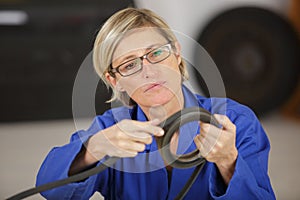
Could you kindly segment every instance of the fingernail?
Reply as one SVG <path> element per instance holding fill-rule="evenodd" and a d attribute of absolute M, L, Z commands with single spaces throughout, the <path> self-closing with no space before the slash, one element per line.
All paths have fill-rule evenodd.
<path fill-rule="evenodd" d="M 160 135 L 164 135 L 164 130 L 162 128 L 159 132 Z"/>

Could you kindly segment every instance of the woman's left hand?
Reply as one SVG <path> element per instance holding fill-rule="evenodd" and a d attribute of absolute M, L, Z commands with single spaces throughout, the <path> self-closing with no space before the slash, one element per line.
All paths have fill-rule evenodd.
<path fill-rule="evenodd" d="M 200 134 L 195 137 L 194 141 L 201 154 L 207 161 L 212 162 L 216 164 L 223 178 L 223 179 L 227 186 L 230 180 L 233 175 L 235 169 L 235 165 L 238 153 L 237 149 L 235 145 L 236 137 L 236 127 L 230 120 L 227 116 L 223 115 L 215 114 L 214 116 L 217 120 L 222 126 L 222 129 L 210 124 L 200 122 Z"/>

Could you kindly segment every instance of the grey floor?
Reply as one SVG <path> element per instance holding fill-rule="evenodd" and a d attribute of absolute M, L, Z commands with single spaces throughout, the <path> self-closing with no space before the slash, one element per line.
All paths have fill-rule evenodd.
<path fill-rule="evenodd" d="M 0 124 L 0 157 L 1 161 L 0 168 L 0 199 L 6 198 L 18 192 L 33 187 L 35 182 L 35 176 L 40 165 L 49 150 L 54 146 L 58 146 L 68 142 L 70 136 L 76 129 L 73 120 L 62 120 L 58 121 L 51 121 L 19 123 L 4 124 Z M 300 172 L 299 174 L 300 166 L 300 121 L 295 121 L 287 118 L 275 112 L 261 119 L 263 125 L 269 137 L 272 147 L 270 155 L 269 172 L 273 187 L 278 200 L 300 200 Z M 90 120 L 81 120 L 81 127 L 87 126 Z M 36 195 L 27 199 L 43 199 L 40 195 Z M 102 199 L 98 193 L 92 199 Z"/>

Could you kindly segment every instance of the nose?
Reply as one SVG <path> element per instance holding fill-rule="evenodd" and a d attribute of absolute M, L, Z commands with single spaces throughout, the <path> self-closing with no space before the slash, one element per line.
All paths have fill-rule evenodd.
<path fill-rule="evenodd" d="M 155 64 L 150 63 L 147 59 L 143 58 L 142 62 L 143 68 L 142 73 L 144 78 L 149 78 L 156 77 L 158 73 L 157 68 L 154 66 Z"/>
<path fill-rule="evenodd" d="M 142 58 L 141 56 L 142 60 L 142 64 L 148 64 L 146 65 L 152 64 L 148 61 L 147 56 L 148 55 L 144 55 Z"/>

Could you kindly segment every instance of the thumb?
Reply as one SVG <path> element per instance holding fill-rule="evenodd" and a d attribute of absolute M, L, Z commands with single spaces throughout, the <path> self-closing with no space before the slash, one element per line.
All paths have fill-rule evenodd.
<path fill-rule="evenodd" d="M 160 136 L 164 135 L 164 129 L 159 126 L 160 122 L 161 123 L 159 119 L 154 119 L 152 120 L 151 120 L 146 123 L 150 124 L 148 125 L 152 127 L 152 133 L 156 136 Z"/>
<path fill-rule="evenodd" d="M 160 120 L 156 118 L 156 119 L 151 120 L 148 122 L 152 125 L 156 126 L 160 124 Z"/>

